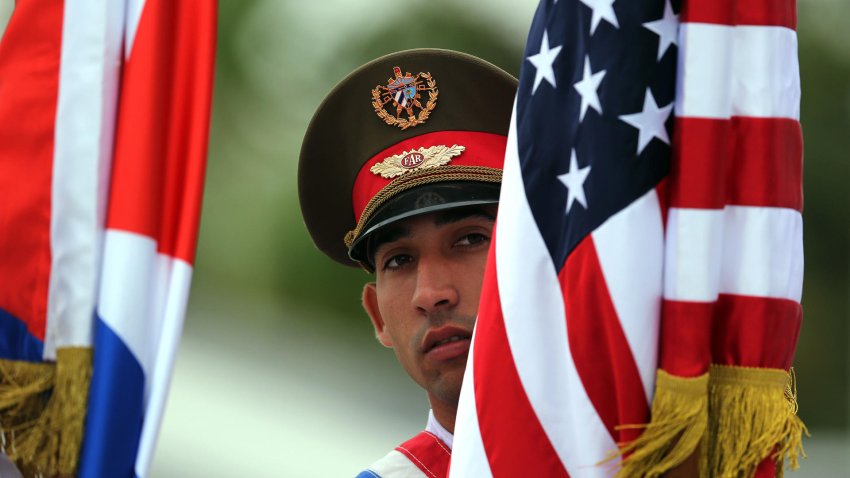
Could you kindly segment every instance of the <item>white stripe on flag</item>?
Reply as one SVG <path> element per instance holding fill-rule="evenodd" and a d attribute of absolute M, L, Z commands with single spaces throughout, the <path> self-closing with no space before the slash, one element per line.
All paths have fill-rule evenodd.
<path fill-rule="evenodd" d="M 158 279 L 162 286 L 158 291 L 160 295 L 156 302 L 163 305 L 156 315 L 158 322 L 155 328 L 154 347 L 150 352 L 155 356 L 152 366 L 152 373 L 146 373 L 146 401 L 145 418 L 142 429 L 135 469 L 138 477 L 147 476 L 152 459 L 164 412 L 179 343 L 183 327 L 193 271 L 193 267 L 185 261 L 160 254 L 158 260 L 160 266 Z"/>
<path fill-rule="evenodd" d="M 664 282 L 664 297 L 673 300 L 707 302 L 717 300 L 722 251 L 722 210 L 669 208 L 666 235 Z"/>
<path fill-rule="evenodd" d="M 657 363 L 658 332 L 663 284 L 664 236 L 661 209 L 656 190 L 650 191 L 610 218 L 592 233 L 593 240 L 611 299 L 638 369 L 648 404 L 652 401 Z"/>
<path fill-rule="evenodd" d="M 104 242 L 102 282 L 98 304 L 98 315 L 124 343 L 139 363 L 146 377 L 150 376 L 153 359 L 152 351 L 156 325 L 157 308 L 154 302 L 155 293 L 160 277 L 157 256 L 157 244 L 152 238 L 139 234 L 114 230 L 107 230 Z M 145 398 L 149 397 L 146 385 L 145 390 Z"/>
<path fill-rule="evenodd" d="M 802 215 L 796 210 L 784 208 L 727 206 L 724 212 L 723 245 L 725 258 L 720 277 L 720 293 L 783 298 L 801 302 L 803 272 Z"/>
<path fill-rule="evenodd" d="M 617 447 L 589 399 L 578 374 L 568 344 L 564 303 L 556 271 L 528 204 L 519 165 L 516 130 L 516 104 L 514 106 L 508 139 L 498 222 L 512 227 L 496 227 L 496 251 L 497 279 L 508 340 L 516 367 L 527 396 L 544 430 L 569 474 L 574 477 L 608 476 L 605 467 L 594 466 Z M 527 326 L 530 316 L 537 320 L 534 327 Z M 526 284 L 537 284 L 540 288 L 528 288 Z"/>
<path fill-rule="evenodd" d="M 796 32 L 785 27 L 767 26 L 733 26 L 692 23 L 682 23 L 679 32 L 679 54 L 676 95 L 676 116 L 726 118 L 733 116 L 799 118 L 800 87 Z"/>
<path fill-rule="evenodd" d="M 145 0 L 126 0 L 127 7 L 125 33 L 124 44 L 124 55 L 125 59 L 129 58 L 135 38 L 140 18 L 146 2 Z"/>
<path fill-rule="evenodd" d="M 111 160 L 124 11 L 122 2 L 102 2 L 94 0 L 69 0 L 64 4 L 62 41 L 55 129 L 51 209 L 51 272 L 49 284 L 44 359 L 55 359 L 56 348 L 66 346 L 90 346 L 92 342 L 92 327 L 105 208 L 108 190 L 109 165 Z"/>
<path fill-rule="evenodd" d="M 802 217 L 798 211 L 782 208 L 739 206 L 728 206 L 722 210 L 671 208 L 668 215 L 667 248 L 665 276 L 665 297 L 672 300 L 691 301 L 715 301 L 718 293 L 791 299 L 799 302 L 801 298 L 803 261 L 802 246 Z"/>
<path fill-rule="evenodd" d="M 462 473 L 461 477 L 492 478 L 492 474 L 484 447 L 477 416 L 478 412 L 474 395 L 474 340 L 470 347 L 466 369 L 464 375 L 454 429 L 455 433 L 454 437 L 453 450 L 461 450 L 460 454 L 453 452 L 449 477 L 458 475 L 452 475 L 451 470 L 463 470 L 456 473 Z"/>
<path fill-rule="evenodd" d="M 139 363 L 145 375 L 144 420 L 136 463 L 137 476 L 146 476 L 152 458 L 170 384 L 170 379 L 183 326 L 193 268 L 186 262 L 157 252 L 157 243 L 151 238 L 139 234 L 115 230 L 106 230 L 102 286 L 98 306 L 99 316 L 124 343 Z"/>

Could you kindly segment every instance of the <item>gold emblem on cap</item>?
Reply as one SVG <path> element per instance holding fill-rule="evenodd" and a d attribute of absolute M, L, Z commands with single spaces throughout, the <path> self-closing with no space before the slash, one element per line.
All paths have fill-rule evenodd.
<path fill-rule="evenodd" d="M 409 71 L 402 75 L 400 67 L 394 67 L 394 77 L 389 78 L 386 86 L 378 85 L 372 91 L 372 104 L 378 116 L 388 124 L 397 126 L 403 130 L 424 123 L 430 115 L 431 111 L 435 108 L 438 95 L 438 91 L 436 87 L 436 82 L 428 72 L 420 72 L 414 76 Z M 427 91 L 429 99 L 424 107 L 420 101 L 422 91 Z M 395 108 L 395 116 L 388 112 L 384 106 L 389 103 Z M 418 108 L 418 114 L 413 110 Z"/>
<path fill-rule="evenodd" d="M 382 162 L 377 163 L 370 168 L 371 172 L 384 178 L 391 179 L 410 172 L 441 166 L 449 163 L 453 157 L 460 155 L 465 150 L 465 146 L 455 145 L 449 147 L 442 145 L 437 145 L 426 148 L 423 147 L 385 158 Z"/>

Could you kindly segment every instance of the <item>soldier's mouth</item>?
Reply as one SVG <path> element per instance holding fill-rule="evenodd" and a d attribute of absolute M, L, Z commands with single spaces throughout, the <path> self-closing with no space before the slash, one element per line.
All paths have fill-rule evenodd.
<path fill-rule="evenodd" d="M 451 342 L 452 342 L 464 339 L 463 338 L 457 335 L 455 335 L 450 337 L 443 340 L 441 340 L 435 344 L 435 347 L 438 346 Z"/>
<path fill-rule="evenodd" d="M 446 326 L 433 330 L 426 334 L 423 346 L 423 353 L 429 358 L 435 360 L 448 360 L 466 354 L 468 351 L 471 340 L 471 332 L 462 328 L 453 326 Z"/>

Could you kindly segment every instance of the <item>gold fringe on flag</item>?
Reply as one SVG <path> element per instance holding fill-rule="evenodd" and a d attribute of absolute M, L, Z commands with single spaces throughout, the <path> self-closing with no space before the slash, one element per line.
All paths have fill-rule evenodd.
<path fill-rule="evenodd" d="M 711 437 L 709 447 L 709 468 L 712 477 L 725 478 L 752 477 L 761 462 L 769 457 L 776 462 L 777 476 L 782 476 L 783 466 L 787 459 L 791 470 L 799 467 L 799 457 L 806 457 L 802 447 L 802 435 L 809 433 L 797 414 L 796 385 L 794 375 L 780 369 L 755 368 L 712 365 L 710 371 L 709 392 L 710 398 L 709 431 Z"/>
<path fill-rule="evenodd" d="M 655 393 L 652 405 L 650 424 L 628 425 L 619 428 L 644 428 L 643 432 L 638 438 L 622 447 L 612 458 L 618 455 L 623 456 L 621 467 L 616 476 L 620 478 L 633 477 L 657 477 L 673 469 L 684 462 L 699 448 L 699 457 L 698 464 L 700 476 L 705 476 L 706 464 L 705 458 L 708 405 L 708 373 L 694 378 L 676 377 L 660 369 L 657 373 Z"/>
<path fill-rule="evenodd" d="M 75 476 L 83 435 L 83 429 L 92 365 L 92 348 L 69 347 L 58 349 L 56 363 L 35 363 L 0 359 L 0 438 L 3 450 L 26 476 Z"/>

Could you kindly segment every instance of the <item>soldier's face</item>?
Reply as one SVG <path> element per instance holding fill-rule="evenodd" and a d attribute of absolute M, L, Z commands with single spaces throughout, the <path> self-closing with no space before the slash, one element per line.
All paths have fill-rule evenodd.
<path fill-rule="evenodd" d="M 496 211 L 495 206 L 461 208 L 414 217 L 387 228 L 375 237 L 374 259 L 377 281 L 364 287 L 364 307 L 371 317 L 378 338 L 382 344 L 393 349 L 399 361 L 411 377 L 428 392 L 432 407 L 456 407 L 477 312 L 483 277 Z"/>

